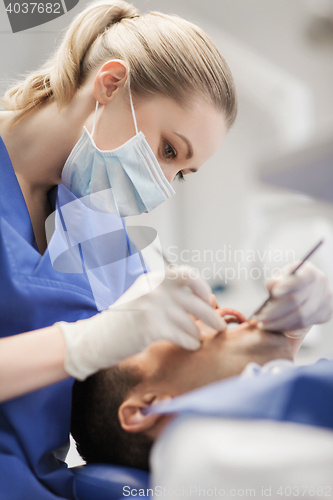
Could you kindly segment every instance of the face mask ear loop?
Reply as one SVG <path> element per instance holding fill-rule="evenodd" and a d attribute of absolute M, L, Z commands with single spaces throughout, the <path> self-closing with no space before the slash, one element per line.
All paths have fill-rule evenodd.
<path fill-rule="evenodd" d="M 129 91 L 130 102 L 132 113 L 134 123 L 136 134 L 137 136 L 138 134 L 138 130 L 136 118 L 135 114 L 134 109 L 132 98 L 130 87 L 130 85 L 128 85 Z"/>
<path fill-rule="evenodd" d="M 96 123 L 97 113 L 98 108 L 99 104 L 99 103 L 100 102 L 96 101 L 96 106 L 94 118 L 92 131 L 91 133 L 91 137 L 93 137 Z"/>

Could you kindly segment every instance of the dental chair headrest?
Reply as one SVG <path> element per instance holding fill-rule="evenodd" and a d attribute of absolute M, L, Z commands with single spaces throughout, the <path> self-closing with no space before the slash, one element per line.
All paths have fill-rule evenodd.
<path fill-rule="evenodd" d="M 77 500 L 117 500 L 124 496 L 124 487 L 128 487 L 125 491 L 128 492 L 133 489 L 142 489 L 147 490 L 148 486 L 149 476 L 147 472 L 138 469 L 122 466 L 99 464 L 90 464 L 72 468 L 71 471 L 75 473 L 74 486 L 74 490 Z"/>

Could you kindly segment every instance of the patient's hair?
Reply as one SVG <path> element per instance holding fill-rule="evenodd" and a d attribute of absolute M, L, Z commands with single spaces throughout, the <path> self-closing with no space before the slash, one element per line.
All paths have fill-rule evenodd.
<path fill-rule="evenodd" d="M 78 452 L 87 463 L 109 463 L 134 467 L 145 470 L 149 469 L 148 462 L 149 452 L 153 441 L 142 433 L 129 433 L 122 429 L 118 417 L 118 409 L 131 390 L 142 381 L 142 374 L 136 369 L 120 368 L 116 366 L 96 373 L 82 382 L 75 381 L 73 388 L 71 432 L 75 440 Z"/>

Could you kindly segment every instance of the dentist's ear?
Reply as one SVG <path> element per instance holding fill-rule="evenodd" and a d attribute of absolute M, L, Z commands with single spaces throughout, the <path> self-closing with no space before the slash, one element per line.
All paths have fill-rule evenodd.
<path fill-rule="evenodd" d="M 96 76 L 94 81 L 93 92 L 95 99 L 101 104 L 107 104 L 112 96 L 113 92 L 118 88 L 123 87 L 128 77 L 129 71 L 128 65 L 125 61 L 118 59 L 107 61 L 102 67 L 101 67 Z"/>
<path fill-rule="evenodd" d="M 130 433 L 137 433 L 152 430 L 161 418 L 161 415 L 146 415 L 142 410 L 150 405 L 153 397 L 153 405 L 162 401 L 171 399 L 171 396 L 159 396 L 147 395 L 143 396 L 134 394 L 128 397 L 120 406 L 118 412 L 118 417 L 121 427 L 126 431 Z"/>

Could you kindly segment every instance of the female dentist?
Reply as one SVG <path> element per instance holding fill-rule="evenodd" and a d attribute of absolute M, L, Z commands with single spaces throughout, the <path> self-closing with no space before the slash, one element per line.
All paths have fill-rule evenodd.
<path fill-rule="evenodd" d="M 54 211 L 82 199 L 90 211 L 114 213 L 118 226 L 120 218 L 152 210 L 174 193 L 170 184 L 176 176 L 181 177 L 195 171 L 217 150 L 236 116 L 236 96 L 231 74 L 226 63 L 208 36 L 194 25 L 177 17 L 156 13 L 140 15 L 134 7 L 124 2 L 106 0 L 89 6 L 73 21 L 56 53 L 43 67 L 9 90 L 2 100 L 7 111 L 0 113 L 0 222 L 0 311 L 3 349 L 0 359 L 5 380 L 15 381 L 1 399 L 16 398 L 2 403 L 0 410 L 0 498 L 32 500 L 74 498 L 71 473 L 63 462 L 68 446 L 72 377 L 80 379 L 139 351 L 157 338 L 166 338 L 192 350 L 199 346 L 199 333 L 187 313 L 193 314 L 215 328 L 225 327 L 209 304 L 209 286 L 200 279 L 192 280 L 189 268 L 169 269 L 162 284 L 148 293 L 144 293 L 146 276 L 138 266 L 119 266 L 112 270 L 116 290 L 114 305 L 99 314 L 86 269 L 73 273 L 59 272 L 47 245 L 45 222 Z M 280 297 L 262 319 L 264 326 L 281 325 L 283 330 L 297 330 L 327 320 L 331 313 L 331 296 L 323 274 L 312 266 L 306 266 L 291 281 L 283 278 L 279 281 Z M 137 297 L 126 307 L 126 294 Z M 61 223 L 65 234 L 71 217 Z"/>

